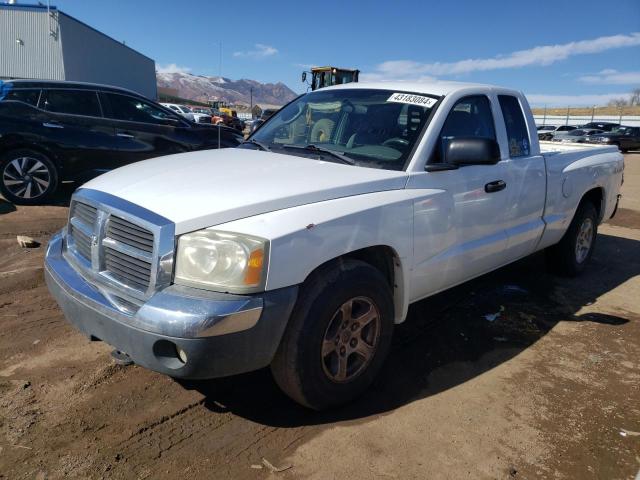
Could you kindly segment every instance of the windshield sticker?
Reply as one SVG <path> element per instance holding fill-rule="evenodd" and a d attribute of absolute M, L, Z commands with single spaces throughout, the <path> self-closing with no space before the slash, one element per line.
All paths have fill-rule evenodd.
<path fill-rule="evenodd" d="M 392 94 L 387 100 L 387 102 L 403 103 L 408 104 L 420 106 L 427 108 L 431 108 L 438 101 L 430 97 L 411 94 L 397 92 Z"/>

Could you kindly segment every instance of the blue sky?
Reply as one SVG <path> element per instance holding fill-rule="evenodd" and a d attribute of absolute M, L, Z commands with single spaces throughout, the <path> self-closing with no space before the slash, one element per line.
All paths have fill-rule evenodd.
<path fill-rule="evenodd" d="M 364 79 L 396 78 L 409 80 L 434 78 L 499 84 L 523 90 L 534 104 L 585 105 L 606 103 L 607 99 L 625 94 L 640 86 L 640 0 L 527 2 L 521 1 L 356 1 L 231 1 L 195 0 L 191 1 L 111 0 L 101 2 L 82 0 L 52 0 L 51 4 L 153 58 L 160 70 L 181 70 L 204 75 L 219 75 L 219 41 L 223 44 L 222 75 L 233 79 L 248 78 L 266 82 L 282 81 L 297 92 L 305 91 L 299 76 L 305 66 L 326 64 L 359 68 Z"/>

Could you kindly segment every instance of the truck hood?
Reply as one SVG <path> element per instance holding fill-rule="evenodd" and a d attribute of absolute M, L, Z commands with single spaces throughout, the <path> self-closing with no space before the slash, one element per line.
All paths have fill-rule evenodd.
<path fill-rule="evenodd" d="M 392 171 L 346 165 L 297 156 L 245 149 L 223 149 L 187 153 L 167 156 L 135 163 L 107 173 L 87 183 L 83 187 L 111 194 L 152 211 L 174 222 L 178 234 L 272 211 L 343 197 L 404 188 L 407 176 L 405 172 Z"/>

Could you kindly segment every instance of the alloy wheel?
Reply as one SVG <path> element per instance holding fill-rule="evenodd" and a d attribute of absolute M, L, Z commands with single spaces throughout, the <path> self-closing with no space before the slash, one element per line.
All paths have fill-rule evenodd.
<path fill-rule="evenodd" d="M 593 242 L 593 222 L 591 218 L 585 218 L 579 229 L 575 247 L 575 254 L 577 263 L 582 263 L 587 258 Z"/>
<path fill-rule="evenodd" d="M 347 301 L 336 311 L 328 325 L 323 339 L 321 351 L 323 371 L 332 382 L 343 383 L 350 382 L 364 371 L 373 358 L 377 348 L 381 329 L 381 317 L 378 309 L 372 300 L 366 297 L 356 297 Z"/>
<path fill-rule="evenodd" d="M 4 167 L 2 174 L 2 181 L 7 190 L 13 195 L 19 198 L 26 199 L 32 199 L 37 198 L 45 194 L 51 183 L 51 172 L 45 163 L 33 157 L 20 157 L 7 162 Z"/>

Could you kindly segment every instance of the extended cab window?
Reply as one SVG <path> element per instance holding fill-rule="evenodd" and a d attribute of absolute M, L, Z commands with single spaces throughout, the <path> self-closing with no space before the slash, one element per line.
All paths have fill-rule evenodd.
<path fill-rule="evenodd" d="M 495 140 L 496 138 L 494 122 L 489 99 L 483 95 L 475 95 L 462 98 L 454 105 L 447 118 L 440 133 L 440 142 L 436 145 L 431 163 L 443 162 L 444 151 L 446 146 L 449 141 L 455 138 L 487 138 Z"/>
<path fill-rule="evenodd" d="M 508 140 L 509 150 L 510 157 L 528 156 L 530 153 L 530 144 L 526 124 L 523 113 L 517 98 L 510 95 L 499 95 L 498 98 L 505 123 Z M 573 130 L 572 126 L 569 130 Z"/>
<path fill-rule="evenodd" d="M 101 117 L 101 111 L 96 91 L 74 90 L 44 90 L 44 109 L 51 112 L 78 115 L 97 117 Z"/>
<path fill-rule="evenodd" d="M 180 122 L 176 117 L 139 98 L 119 94 L 103 92 L 101 95 L 104 100 L 105 108 L 105 115 L 109 118 L 120 120 L 163 125 L 176 124 Z"/>

